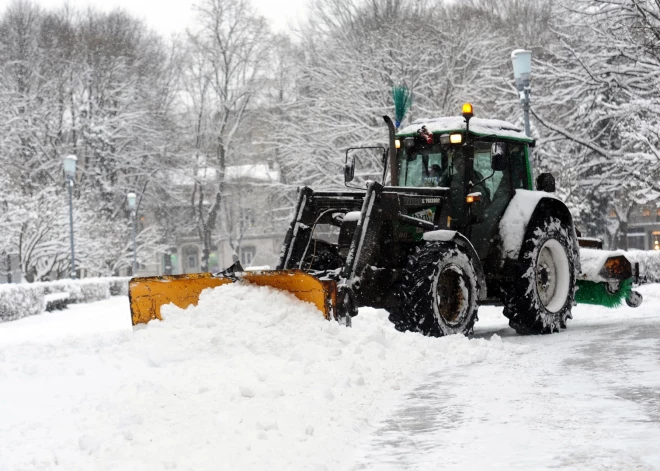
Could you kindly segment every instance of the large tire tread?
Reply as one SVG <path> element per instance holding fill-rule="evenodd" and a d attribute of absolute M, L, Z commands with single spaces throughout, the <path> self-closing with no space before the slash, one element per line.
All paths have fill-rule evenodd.
<path fill-rule="evenodd" d="M 537 222 L 530 228 L 521 248 L 519 259 L 520 270 L 516 282 L 506 290 L 504 301 L 504 315 L 509 318 L 509 325 L 520 335 L 542 334 L 550 334 L 566 328 L 567 319 L 572 318 L 571 311 L 574 302 L 576 278 L 579 270 L 579 255 L 575 233 L 573 227 L 561 222 L 557 217 L 550 217 L 542 221 Z M 557 240 L 564 250 L 568 264 L 568 273 L 563 274 L 570 277 L 566 298 L 561 308 L 553 312 L 547 309 L 539 296 L 536 283 L 536 274 L 539 251 L 551 239 Z"/>
<path fill-rule="evenodd" d="M 398 330 L 406 330 L 419 332 L 425 335 L 438 337 L 458 333 L 467 334 L 472 331 L 473 326 L 477 319 L 478 299 L 479 288 L 477 276 L 471 260 L 464 250 L 455 244 L 443 242 L 429 242 L 416 248 L 415 252 L 409 259 L 404 271 L 401 292 L 402 301 L 400 306 L 390 311 L 390 319 Z M 446 267 L 451 267 L 455 270 L 459 270 L 463 279 L 468 281 L 465 287 L 468 297 L 465 313 L 456 325 L 451 325 L 443 321 L 434 305 L 438 294 L 433 282 Z"/>

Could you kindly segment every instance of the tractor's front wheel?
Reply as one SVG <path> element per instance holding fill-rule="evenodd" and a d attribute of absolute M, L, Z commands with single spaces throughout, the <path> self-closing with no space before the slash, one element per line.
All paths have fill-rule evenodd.
<path fill-rule="evenodd" d="M 470 258 L 464 250 L 455 244 L 443 242 L 428 242 L 416 248 L 416 253 L 410 258 L 403 274 L 401 306 L 389 314 L 397 329 L 417 331 L 430 336 L 441 336 L 459 333 L 466 334 L 470 332 L 477 318 L 479 285 L 475 269 Z"/>
<path fill-rule="evenodd" d="M 575 236 L 572 228 L 555 217 L 551 217 L 532 226 L 523 244 L 519 257 L 520 271 L 515 283 L 507 291 L 505 301 L 504 313 L 510 320 L 509 324 L 520 334 L 542 334 L 555 332 L 566 327 L 566 320 L 571 317 L 571 309 L 574 302 L 576 279 L 575 266 L 578 255 L 575 242 Z"/>

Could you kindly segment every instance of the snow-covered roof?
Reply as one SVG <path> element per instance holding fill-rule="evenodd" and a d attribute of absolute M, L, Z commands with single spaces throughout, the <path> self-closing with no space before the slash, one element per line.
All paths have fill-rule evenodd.
<path fill-rule="evenodd" d="M 257 164 L 251 164 L 231 166 L 226 167 L 225 172 L 225 180 L 228 181 L 244 179 L 250 179 L 268 182 L 272 182 L 279 181 L 279 169 L 271 169 L 267 163 L 259 163 Z"/>
<path fill-rule="evenodd" d="M 470 132 L 482 136 L 491 135 L 522 140 L 531 142 L 533 140 L 526 136 L 523 130 L 511 123 L 502 120 L 479 118 L 475 117 L 470 120 Z M 398 131 L 396 135 L 407 135 L 416 133 L 422 126 L 426 126 L 429 132 L 436 134 L 439 133 L 457 131 L 464 131 L 466 127 L 465 119 L 461 116 L 455 116 L 453 117 L 444 117 L 418 120 Z"/>
<path fill-rule="evenodd" d="M 231 166 L 225 167 L 225 182 L 230 182 L 240 180 L 251 180 L 261 182 L 279 182 L 280 174 L 278 167 L 270 168 L 269 163 L 257 163 L 255 164 L 250 164 Z M 180 186 L 193 185 L 194 182 L 191 170 L 178 170 L 171 172 L 170 178 L 174 184 Z M 202 167 L 197 170 L 197 181 L 205 183 L 209 183 L 217 180 L 218 170 L 214 167 Z"/>

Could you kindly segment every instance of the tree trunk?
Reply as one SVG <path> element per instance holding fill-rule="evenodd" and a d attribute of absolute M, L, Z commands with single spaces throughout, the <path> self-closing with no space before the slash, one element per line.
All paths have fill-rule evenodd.
<path fill-rule="evenodd" d="M 619 222 L 619 226 L 616 234 L 614 239 L 614 243 L 612 248 L 617 249 L 628 250 L 628 240 L 627 236 L 628 230 L 628 223 L 627 218 L 625 221 L 621 220 Z"/>

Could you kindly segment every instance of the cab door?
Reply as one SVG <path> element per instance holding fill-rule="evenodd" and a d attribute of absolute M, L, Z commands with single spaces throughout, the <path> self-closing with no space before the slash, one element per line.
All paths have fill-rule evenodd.
<path fill-rule="evenodd" d="M 470 208 L 474 213 L 469 230 L 469 237 L 480 259 L 486 259 L 492 245 L 492 239 L 497 235 L 499 222 L 513 196 L 513 189 L 510 171 L 510 162 L 508 154 L 509 148 L 504 142 L 501 148 L 505 148 L 507 167 L 502 170 L 493 170 L 491 164 L 491 156 L 492 142 L 476 142 L 475 147 L 474 168 L 476 178 L 486 178 L 483 182 L 475 187 L 470 191 L 483 193 L 478 207 Z"/>

